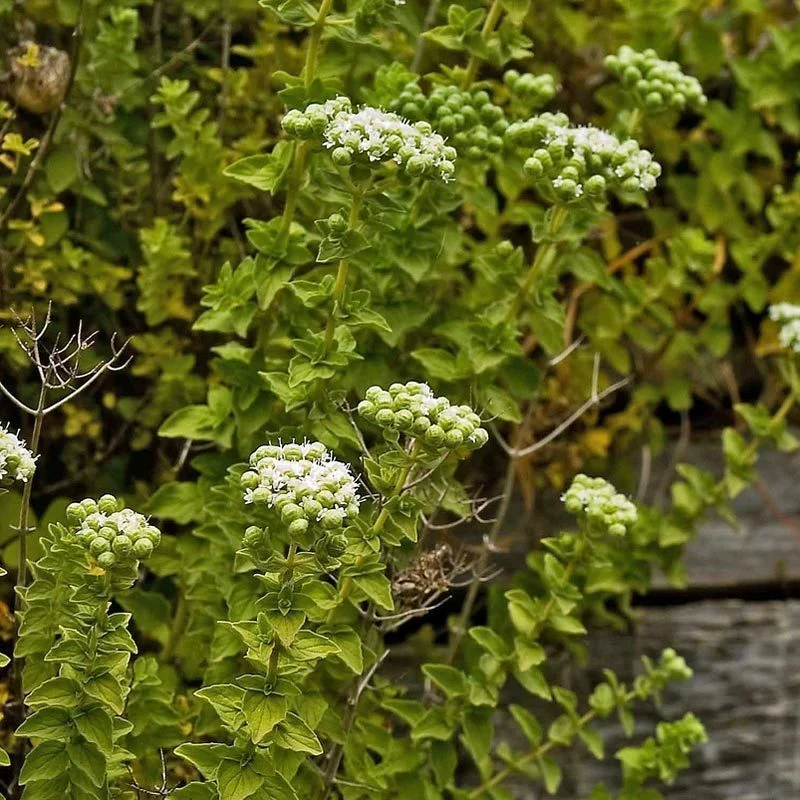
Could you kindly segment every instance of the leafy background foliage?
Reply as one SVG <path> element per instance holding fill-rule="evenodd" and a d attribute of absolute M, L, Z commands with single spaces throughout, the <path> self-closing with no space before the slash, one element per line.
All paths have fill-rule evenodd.
<path fill-rule="evenodd" d="M 67 500 L 114 490 L 159 520 L 169 535 L 138 583 L 115 600 L 132 619 L 140 655 L 101 708 L 128 721 L 87 737 L 87 749 L 125 750 L 143 787 L 159 784 L 163 748 L 175 797 L 253 797 L 313 793 L 346 738 L 341 794 L 362 797 L 364 784 L 396 796 L 506 797 L 499 774 L 521 772 L 556 791 L 561 770 L 547 753 L 579 737 L 595 756 L 603 750 L 584 716 L 619 711 L 624 726 L 633 697 L 650 697 L 670 672 L 668 663 L 647 686 L 619 687 L 612 675 L 587 702 L 551 687 L 539 641 L 574 652 L 587 619 L 622 619 L 633 592 L 645 592 L 654 566 L 681 581 L 680 550 L 705 510 L 719 509 L 752 478 L 759 443 L 795 447 L 784 425 L 797 393 L 796 371 L 779 353 L 775 324 L 762 321 L 769 302 L 798 300 L 796 145 L 800 25 L 793 2 L 695 0 L 465 3 L 290 3 L 214 0 L 192 3 L 76 0 L 0 2 L 0 42 L 10 55 L 0 116 L 0 268 L 2 377 L 17 397 L 34 406 L 39 385 L 14 340 L 12 309 L 44 315 L 50 301 L 59 328 L 74 331 L 80 318 L 102 334 L 89 358 L 101 359 L 112 333 L 131 338 L 132 365 L 47 417 L 32 504 L 36 529 L 28 557 L 40 558 L 50 524 L 64 521 Z M 536 546 L 522 575 L 490 594 L 488 624 L 469 632 L 436 630 L 443 654 L 423 669 L 429 688 L 423 699 L 394 698 L 385 683 L 362 697 L 363 721 L 346 737 L 346 703 L 334 684 L 356 680 L 382 656 L 376 640 L 333 636 L 339 654 L 306 637 L 314 692 L 277 711 L 241 676 L 250 639 L 234 626 L 254 621 L 258 581 L 235 564 L 247 518 L 229 470 L 269 437 L 318 439 L 352 462 L 364 447 L 347 410 L 369 385 L 423 379 L 456 402 L 470 402 L 523 457 L 510 459 L 494 444 L 458 471 L 449 461 L 389 525 L 392 569 L 403 570 L 412 554 L 406 534 L 437 510 L 448 521 L 470 513 L 470 490 L 500 475 L 531 504 L 566 487 L 577 471 L 608 473 L 629 494 L 637 490 L 634 453 L 656 453 L 678 419 L 722 430 L 728 469 L 722 480 L 681 465 L 666 505 L 640 509 L 640 523 L 625 547 L 573 566 L 570 540 L 557 539 L 548 557 Z M 403 182 L 380 174 L 343 176 L 327 156 L 286 136 L 280 125 L 285 110 L 341 95 L 389 108 L 418 71 L 425 88 L 476 82 L 515 120 L 548 109 L 637 138 L 665 168 L 656 191 L 638 205 L 613 199 L 604 214 L 578 209 L 557 229 L 523 175 L 520 153 L 460 158 L 453 184 Z M 700 79 L 710 102 L 678 116 L 634 118 L 628 96 L 604 69 L 603 58 L 621 45 L 654 49 Z M 623 797 L 655 797 L 640 787 L 652 776 L 671 777 L 701 733 L 689 717 L 640 747 L 621 752 Z M 511 708 L 536 757 L 492 749 L 491 712 L 508 675 L 561 710 L 546 735 L 529 709 Z M 20 98 L 12 68 L 22 58 L 42 70 L 61 63 L 48 47 L 70 55 L 75 73 L 47 73 L 70 86 L 63 110 L 36 111 Z M 302 721 L 283 730 L 282 768 L 244 766 L 236 739 L 252 729 L 251 749 L 264 741 L 281 709 Z M 373 489 L 390 498 L 401 467 L 382 451 L 378 431 L 362 426 L 374 458 L 363 463 Z M 17 569 L 20 493 L 0 496 L 4 563 Z M 600 413 L 596 402 L 547 446 L 538 443 L 597 391 L 614 387 L 612 407 Z M 527 94 L 501 78 L 509 67 L 553 80 Z M 388 613 L 387 583 L 362 574 L 361 590 Z M 535 291 L 522 296 L 517 285 L 544 251 Z M 124 772 L 110 771 L 101 790 L 132 794 Z M 94 767 L 75 767 L 82 792 L 99 791 Z M 466 629 L 481 587 L 473 581 L 459 621 Z M 479 781 L 455 781 L 456 765 L 472 759 Z M 357 613 L 341 598 L 342 629 L 356 630 Z M 29 424 L 10 403 L 3 418 L 27 432 Z M 90 627 L 98 597 L 73 612 Z M 559 612 L 536 605 L 549 591 L 565 603 Z M 330 215 L 348 217 L 346 236 L 337 236 Z M 349 291 L 336 294 L 343 263 Z"/>

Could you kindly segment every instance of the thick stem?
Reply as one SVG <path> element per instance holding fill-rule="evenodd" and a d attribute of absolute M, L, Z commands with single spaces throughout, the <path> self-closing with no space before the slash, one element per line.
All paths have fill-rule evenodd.
<path fill-rule="evenodd" d="M 342 258 L 339 263 L 336 278 L 333 289 L 333 308 L 327 321 L 324 339 L 324 356 L 327 356 L 330 352 L 338 322 L 342 315 L 342 308 L 349 270 L 349 262 L 347 258 Z M 358 223 L 359 214 L 363 204 L 364 193 L 353 194 L 353 199 L 350 210 L 348 222 L 348 230 L 354 230 Z"/>
<path fill-rule="evenodd" d="M 493 32 L 501 18 L 503 9 L 501 0 L 494 0 L 488 13 L 481 31 L 481 38 L 485 41 L 488 36 Z M 482 59 L 475 55 L 472 55 L 469 60 L 462 86 L 464 90 L 469 89 L 475 80 L 480 63 Z"/>
<path fill-rule="evenodd" d="M 512 321 L 518 316 L 525 299 L 529 295 L 532 288 L 541 271 L 546 264 L 554 255 L 558 246 L 557 242 L 549 240 L 539 245 L 533 262 L 516 295 L 507 315 L 508 321 Z M 556 234 L 563 224 L 567 216 L 567 210 L 565 206 L 556 206 L 554 210 L 548 225 L 548 233 L 551 237 Z"/>
<path fill-rule="evenodd" d="M 628 121 L 627 131 L 629 138 L 635 138 L 642 121 L 643 117 L 641 108 L 637 107 L 631 111 Z"/>
<path fill-rule="evenodd" d="M 285 243 L 289 233 L 307 164 L 308 146 L 306 142 L 295 142 L 293 152 L 286 197 L 279 236 L 279 242 Z M 315 76 L 319 60 L 321 45 L 321 38 L 326 24 L 326 20 L 333 7 L 333 0 L 323 0 L 319 9 L 310 33 L 303 71 L 304 85 L 307 90 L 311 87 Z"/>
<path fill-rule="evenodd" d="M 18 524 L 18 542 L 19 548 L 17 578 L 16 586 L 17 590 L 24 589 L 27 585 L 27 535 L 29 531 L 30 505 L 34 475 L 24 485 Z M 31 439 L 29 443 L 30 450 L 34 457 L 38 455 L 40 438 L 43 424 L 46 393 L 46 386 L 42 382 L 38 403 L 34 417 L 34 424 Z"/>
<path fill-rule="evenodd" d="M 160 655 L 159 660 L 163 663 L 169 663 L 173 661 L 177 649 L 183 637 L 188 621 L 188 604 L 184 592 L 179 590 L 173 621 L 167 641 Z"/>
<path fill-rule="evenodd" d="M 419 451 L 419 441 L 414 441 L 409 454 L 409 460 L 399 474 L 393 490 L 392 497 L 397 497 L 402 493 Z M 352 578 L 346 576 L 340 585 L 337 596 L 337 604 L 331 609 L 326 620 L 326 624 L 331 624 L 335 615 L 338 606 L 348 598 L 354 584 Z M 371 537 L 379 535 L 384 526 L 389 514 L 388 504 L 384 504 L 370 531 Z M 361 558 L 356 563 L 361 563 Z"/>

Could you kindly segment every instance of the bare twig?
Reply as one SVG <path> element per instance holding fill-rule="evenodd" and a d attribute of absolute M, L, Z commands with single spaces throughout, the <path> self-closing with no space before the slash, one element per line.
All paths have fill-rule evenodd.
<path fill-rule="evenodd" d="M 602 391 L 596 392 L 596 385 L 592 394 L 581 406 L 559 425 L 544 437 L 531 445 L 520 449 L 513 448 L 500 436 L 495 427 L 491 425 L 491 430 L 505 452 L 513 459 L 519 459 L 530 455 L 549 444 L 561 435 L 588 411 L 607 397 L 631 383 L 633 379 L 629 376 L 611 385 Z"/>

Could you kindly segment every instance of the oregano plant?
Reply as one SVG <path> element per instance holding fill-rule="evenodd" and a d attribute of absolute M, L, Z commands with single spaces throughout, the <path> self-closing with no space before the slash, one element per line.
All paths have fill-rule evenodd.
<path fill-rule="evenodd" d="M 563 685 L 562 664 L 584 665 L 595 625 L 629 626 L 656 570 L 681 583 L 683 546 L 711 511 L 734 523 L 731 501 L 756 480 L 760 448 L 797 449 L 788 421 L 799 399 L 800 310 L 791 273 L 771 287 L 773 264 L 796 265 L 797 192 L 773 129 L 797 135 L 796 108 L 735 57 L 736 90 L 708 79 L 719 68 L 700 42 L 746 40 L 750 10 L 681 8 L 650 25 L 635 3 L 600 3 L 595 23 L 572 4 L 501 0 L 447 4 L 394 0 L 226 0 L 32 4 L 0 3 L 0 42 L 16 31 L 0 111 L 0 296 L 8 305 L 0 332 L 0 482 L 15 513 L 3 554 L 16 620 L 4 720 L 2 787 L 13 800 L 330 800 L 506 800 L 524 791 L 570 793 L 567 756 L 619 761 L 619 777 L 594 787 L 587 800 L 658 800 L 707 736 L 693 712 L 647 726 L 638 714 L 693 675 L 674 648 L 646 655 L 632 680 L 607 669 L 587 693 Z M 758 399 L 731 390 L 731 424 L 722 425 L 723 475 L 677 462 L 660 497 L 649 491 L 649 463 L 664 441 L 665 419 L 710 392 L 705 379 L 738 343 L 732 313 L 764 317 L 758 347 L 769 389 Z M 516 499 L 546 501 L 562 517 L 508 569 L 496 558 L 510 534 Z M 791 52 L 782 29 L 753 45 L 775 64 Z M 630 742 L 608 753 L 611 725 Z M 102 333 L 87 336 L 77 305 Z M 771 165 L 753 177 L 747 164 L 758 157 Z"/>

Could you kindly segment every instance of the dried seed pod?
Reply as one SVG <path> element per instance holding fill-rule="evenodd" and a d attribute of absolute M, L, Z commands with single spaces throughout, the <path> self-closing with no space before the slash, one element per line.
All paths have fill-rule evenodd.
<path fill-rule="evenodd" d="M 70 80 L 71 62 L 68 53 L 53 47 L 40 45 L 33 42 L 24 42 L 9 51 L 10 69 L 12 80 L 12 93 L 19 106 L 35 114 L 46 114 L 56 110 L 63 100 Z"/>

